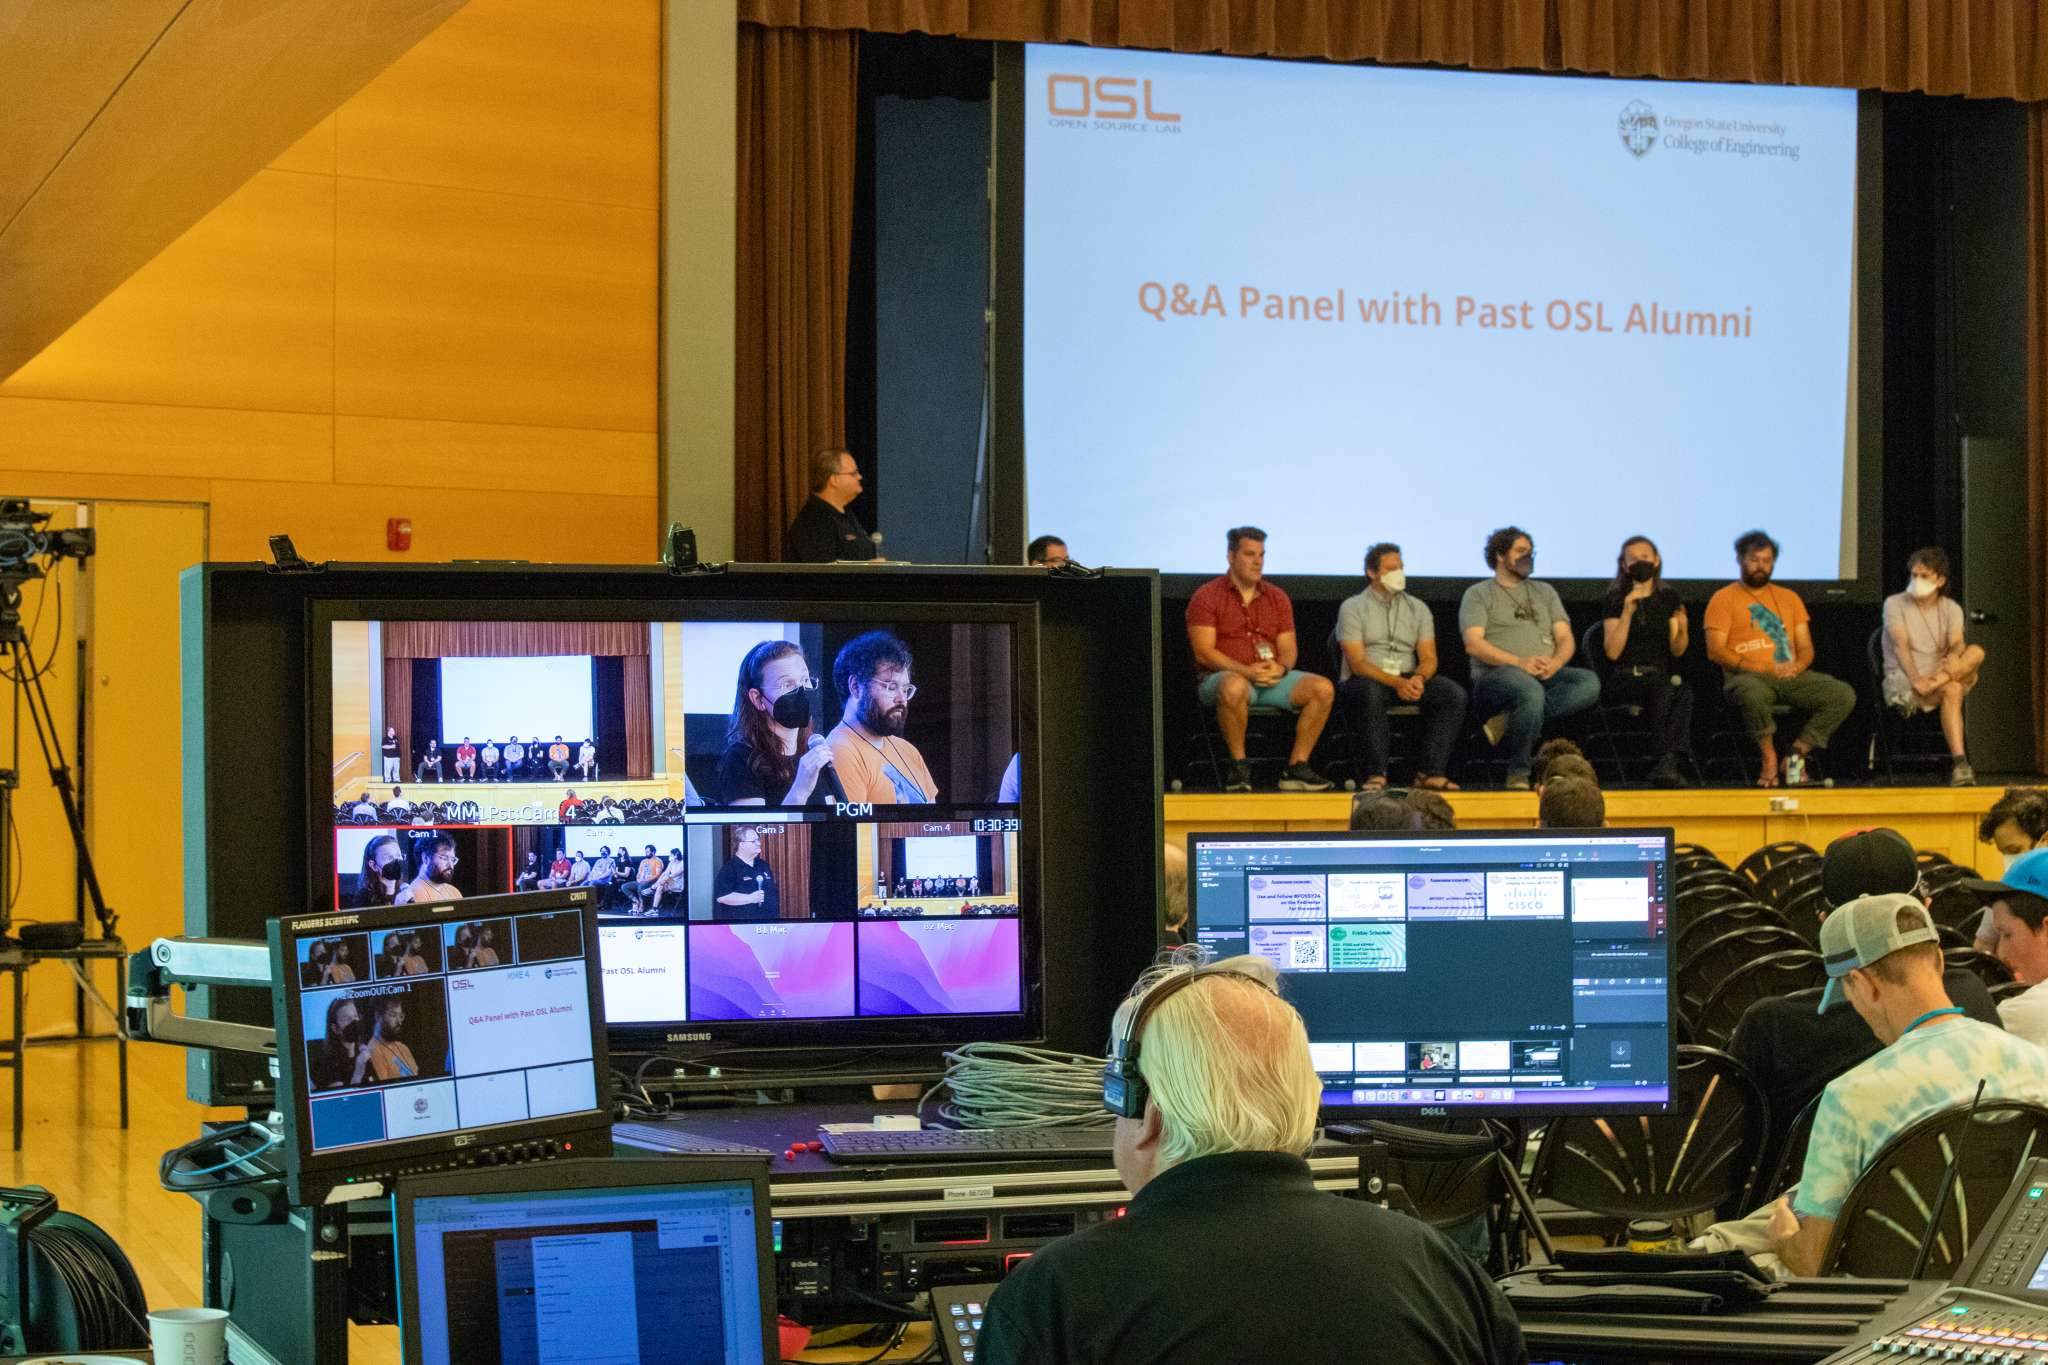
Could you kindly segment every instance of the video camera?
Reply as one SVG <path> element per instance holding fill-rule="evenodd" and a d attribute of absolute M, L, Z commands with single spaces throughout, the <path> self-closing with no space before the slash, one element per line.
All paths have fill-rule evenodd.
<path fill-rule="evenodd" d="M 72 528 L 53 531 L 46 529 L 51 513 L 33 511 L 27 498 L 0 498 L 0 581 L 27 582 L 43 577 L 49 567 L 65 557 L 83 561 L 96 551 L 96 538 L 92 528 Z"/>

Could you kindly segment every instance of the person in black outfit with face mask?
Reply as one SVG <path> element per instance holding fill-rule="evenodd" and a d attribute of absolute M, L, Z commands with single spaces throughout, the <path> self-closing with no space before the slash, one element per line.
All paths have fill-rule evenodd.
<path fill-rule="evenodd" d="M 817 687 L 800 647 L 789 640 L 767 640 L 751 648 L 740 664 L 733 709 L 718 770 L 717 789 L 723 804 L 797 806 L 840 795 L 829 745 L 813 744 L 812 709 Z"/>
<path fill-rule="evenodd" d="M 364 908 L 394 904 L 396 893 L 405 880 L 405 859 L 397 836 L 387 834 L 375 837 L 366 845 L 351 908 Z"/>
<path fill-rule="evenodd" d="M 1660 551 L 1647 536 L 1634 536 L 1624 542 L 1618 556 L 1616 577 L 1606 596 L 1603 644 L 1608 665 L 1602 691 L 1603 705 L 1641 705 L 1645 723 L 1658 746 L 1658 758 L 1648 777 L 1653 785 L 1671 787 L 1686 785 L 1675 760 L 1679 752 L 1689 750 L 1693 703 L 1692 693 L 1676 670 L 1690 643 L 1687 611 L 1675 592 L 1662 584 Z"/>

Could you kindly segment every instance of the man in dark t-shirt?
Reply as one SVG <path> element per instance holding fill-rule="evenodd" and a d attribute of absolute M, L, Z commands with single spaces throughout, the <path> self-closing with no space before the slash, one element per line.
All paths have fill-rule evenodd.
<path fill-rule="evenodd" d="M 1277 968 L 1264 958 L 1246 956 L 1198 970 L 1181 961 L 1150 970 L 1112 1023 L 1118 1061 L 1105 1071 L 1105 1093 L 1121 1092 L 1114 1143 L 1116 1169 L 1134 1196 L 1125 1214 L 1053 1242 L 1009 1272 L 987 1301 L 979 1365 L 1241 1365 L 1245 1362 L 1387 1361 L 1410 1365 L 1519 1365 L 1527 1359 L 1522 1332 L 1508 1304 L 1479 1264 L 1422 1221 L 1318 1190 L 1303 1155 L 1312 1141 L 1321 1091 L 1301 1018 L 1276 992 Z"/>
<path fill-rule="evenodd" d="M 714 912 L 719 919 L 772 921 L 780 918 L 779 888 L 766 862 L 761 857 L 761 834 L 755 826 L 741 826 L 735 831 L 733 855 L 716 873 L 713 886 Z"/>
<path fill-rule="evenodd" d="M 1844 997 L 1824 1013 L 1816 1013 L 1811 995 L 1759 1000 L 1745 1010 L 1730 1041 L 1729 1050 L 1756 1078 L 1769 1103 L 1769 1125 L 1758 1169 L 1766 1179 L 1777 1168 L 1793 1123 L 1830 1082 L 1881 1051 L 1884 1046 Z M 1912 845 L 1896 830 L 1877 828 L 1847 834 L 1826 847 L 1823 865 L 1823 892 L 1830 906 L 1840 906 L 1867 894 L 1900 893 L 1920 896 L 1919 875 Z M 2002 1028 L 1994 1003 L 1981 979 L 1965 969 L 1951 969 L 1943 975 L 1948 998 L 1971 1018 Z"/>
<path fill-rule="evenodd" d="M 810 466 L 811 493 L 788 529 L 785 560 L 800 563 L 830 563 L 836 561 L 869 561 L 879 559 L 874 540 L 847 509 L 862 490 L 862 478 L 853 455 L 843 450 L 829 448 L 813 455 Z"/>

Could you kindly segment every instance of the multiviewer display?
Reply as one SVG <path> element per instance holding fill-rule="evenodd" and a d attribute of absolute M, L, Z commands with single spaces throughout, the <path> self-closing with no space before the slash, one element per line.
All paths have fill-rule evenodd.
<path fill-rule="evenodd" d="M 1253 953 L 1273 960 L 1306 1025 L 1327 1108 L 1465 1114 L 1567 1112 L 1582 1106 L 1621 1112 L 1651 1112 L 1668 1106 L 1672 1042 L 1667 929 L 1669 834 L 1666 830 L 1395 835 L 1327 833 L 1194 835 L 1190 841 L 1192 915 L 1198 942 L 1219 956 Z"/>
<path fill-rule="evenodd" d="M 343 908 L 441 901 L 512 891 L 584 888 L 596 896 L 608 1023 L 646 1029 L 971 1015 L 1025 1018 L 1036 923 L 1023 863 L 1025 758 L 1018 703 L 1020 632 L 1010 621 L 942 619 L 727 619 L 742 609 L 692 604 L 693 620 L 419 619 L 402 615 L 328 621 L 333 775 L 331 842 L 334 905 Z M 364 967 L 377 945 L 349 949 L 357 980 L 380 980 Z"/>

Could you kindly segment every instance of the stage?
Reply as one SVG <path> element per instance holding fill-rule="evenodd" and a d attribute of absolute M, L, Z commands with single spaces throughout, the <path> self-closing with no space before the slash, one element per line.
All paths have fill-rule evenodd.
<path fill-rule="evenodd" d="M 1848 830 L 1880 825 L 1898 829 L 1916 848 L 1931 850 L 1995 876 L 2003 862 L 1993 848 L 1976 840 L 1978 821 L 2005 789 L 2003 784 L 1971 787 L 1814 787 L 1775 791 L 1726 788 L 1679 790 L 1612 790 L 1605 793 L 1609 827 L 1672 825 L 1677 841 L 1703 844 L 1732 865 L 1760 845 L 1794 839 L 1817 849 Z M 1345 829 L 1353 794 L 1339 791 L 1327 793 L 1168 793 L 1163 800 L 1167 840 L 1181 842 L 1193 832 Z M 1476 791 L 1445 793 L 1461 828 L 1528 828 L 1536 825 L 1537 797 L 1526 792 Z"/>
<path fill-rule="evenodd" d="M 405 800 L 415 805 L 473 802 L 480 808 L 475 823 L 555 823 L 560 805 L 573 790 L 580 801 L 597 802 L 610 796 L 614 801 L 684 799 L 684 780 L 678 776 L 630 780 L 601 780 L 592 784 L 573 779 L 563 782 L 463 782 L 415 783 L 404 781 L 395 784 Z M 366 791 L 373 802 L 388 802 L 393 784 L 358 781 L 337 792 L 337 802 L 359 800 Z"/>

